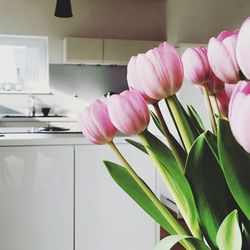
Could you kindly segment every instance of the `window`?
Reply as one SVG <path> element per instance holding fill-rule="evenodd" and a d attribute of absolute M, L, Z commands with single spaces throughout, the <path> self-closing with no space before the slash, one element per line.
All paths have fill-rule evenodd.
<path fill-rule="evenodd" d="M 49 91 L 48 60 L 48 37 L 26 36 L 0 35 L 0 92 L 3 93 L 11 92 L 12 93 L 48 93 Z"/>

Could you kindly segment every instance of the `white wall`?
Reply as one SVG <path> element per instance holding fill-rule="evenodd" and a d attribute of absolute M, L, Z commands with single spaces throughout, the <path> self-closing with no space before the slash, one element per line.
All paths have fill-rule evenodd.
<path fill-rule="evenodd" d="M 250 1 L 242 0 L 178 0 L 167 0 L 167 39 L 172 42 L 177 43 L 185 42 L 194 43 L 206 43 L 210 37 L 215 36 L 222 30 L 229 29 L 229 30 L 239 28 L 240 25 L 246 17 L 250 16 Z"/>
<path fill-rule="evenodd" d="M 67 36 L 75 36 L 101 38 L 145 39 L 146 40 L 163 40 L 165 36 L 166 24 L 166 7 L 166 0 L 76 0 L 72 0 L 72 5 L 74 17 L 69 19 L 56 18 L 54 15 L 56 0 L 0 0 L 0 33 L 7 34 L 38 35 L 49 36 L 50 60 L 51 63 L 58 63 L 62 62 L 62 39 Z"/>

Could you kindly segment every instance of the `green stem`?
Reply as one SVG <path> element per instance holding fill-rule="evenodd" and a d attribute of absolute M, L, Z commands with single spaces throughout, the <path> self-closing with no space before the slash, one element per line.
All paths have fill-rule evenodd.
<path fill-rule="evenodd" d="M 201 88 L 203 88 L 203 91 L 205 99 L 209 113 L 210 120 L 212 128 L 213 131 L 216 136 L 217 134 L 217 128 L 214 115 L 211 103 L 208 92 L 207 86 L 205 85 Z"/>
<path fill-rule="evenodd" d="M 185 167 L 185 163 L 181 156 L 179 152 L 183 148 L 179 148 L 177 144 L 179 144 L 178 143 L 173 136 L 169 130 L 166 123 L 164 119 L 158 103 L 154 103 L 153 106 L 155 110 L 157 116 L 163 129 L 164 134 L 174 155 L 175 158 L 182 172 L 184 172 Z"/>
<path fill-rule="evenodd" d="M 186 151 L 187 151 L 183 140 L 182 137 L 182 136 L 179 129 L 178 124 L 177 124 L 171 109 L 167 101 L 165 101 L 166 104 L 171 117 L 176 129 L 181 142 L 185 150 Z"/>
<path fill-rule="evenodd" d="M 182 118 L 177 106 L 177 105 L 174 99 L 175 97 L 173 96 L 171 96 L 164 100 L 169 108 L 171 113 L 172 113 L 175 123 L 178 127 L 181 137 L 187 151 L 188 153 L 191 149 L 192 145 L 192 140 L 191 140 L 187 131 L 189 129 L 184 123 L 182 120 Z M 190 135 L 192 132 L 193 131 L 190 131 Z"/>
<path fill-rule="evenodd" d="M 216 96 L 217 95 L 212 95 L 211 97 L 214 105 L 213 105 L 215 109 L 216 114 L 221 117 L 221 113 L 218 103 Z"/>
<path fill-rule="evenodd" d="M 142 189 L 145 193 L 159 210 L 172 227 L 174 231 L 169 233 L 173 234 L 186 235 L 186 232 L 166 208 L 158 199 L 145 183 L 143 181 L 136 173 L 129 164 L 120 152 L 116 146 L 113 142 L 110 142 L 109 145 L 114 152 L 120 160 L 122 164 L 127 170 L 131 176 Z M 191 248 L 189 243 L 183 241 L 183 245 L 188 249 L 194 249 L 192 248 Z"/>
<path fill-rule="evenodd" d="M 163 179 L 170 192 L 175 199 L 175 200 L 180 211 L 186 223 L 189 227 L 190 230 L 194 236 L 200 239 L 202 238 L 200 230 L 194 230 L 192 229 L 194 228 L 190 227 L 188 219 L 188 214 L 186 209 L 186 205 L 180 197 L 179 195 L 180 195 L 176 190 L 175 186 L 174 186 L 170 177 L 166 172 L 166 171 L 162 165 L 162 164 L 148 148 L 150 148 L 150 143 L 149 143 L 145 134 L 146 132 L 147 134 L 147 130 L 146 130 L 139 135 L 139 136 L 147 151 L 150 157 L 155 164 L 156 167 Z"/>

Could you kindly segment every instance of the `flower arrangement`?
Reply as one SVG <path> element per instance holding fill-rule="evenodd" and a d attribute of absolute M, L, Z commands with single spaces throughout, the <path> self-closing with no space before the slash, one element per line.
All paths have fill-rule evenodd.
<path fill-rule="evenodd" d="M 247 18 L 238 31 L 223 31 L 215 38 L 210 39 L 207 47 L 188 48 L 181 57 L 172 45 L 165 42 L 143 54 L 132 57 L 129 62 L 127 76 L 129 89 L 118 95 L 112 95 L 106 103 L 96 100 L 80 114 L 79 121 L 83 134 L 92 142 L 96 144 L 108 144 L 119 158 L 121 165 L 108 161 L 103 161 L 111 176 L 124 191 L 147 213 L 171 235 L 162 240 L 156 245 L 155 250 L 168 250 L 178 242 L 186 249 L 206 250 L 210 249 L 231 250 L 250 249 L 250 131 L 249 127 L 250 109 L 250 78 L 250 18 Z M 113 141 L 117 130 L 128 135 L 138 135 L 141 142 L 128 139 L 128 143 L 149 156 L 153 162 L 171 193 L 191 233 L 186 232 L 183 228 L 145 183 L 119 151 Z M 184 76 L 192 83 L 203 92 L 211 123 L 212 131 L 207 130 L 204 126 L 200 117 L 192 105 L 188 105 L 186 110 L 175 95 L 182 86 Z M 169 129 L 159 106 L 159 101 L 165 102 L 176 127 L 179 138 L 175 138 Z M 147 129 L 150 119 L 150 115 L 158 128 L 165 137 L 167 144 L 156 137 Z M 148 105 L 152 106 L 154 111 L 149 111 Z"/>

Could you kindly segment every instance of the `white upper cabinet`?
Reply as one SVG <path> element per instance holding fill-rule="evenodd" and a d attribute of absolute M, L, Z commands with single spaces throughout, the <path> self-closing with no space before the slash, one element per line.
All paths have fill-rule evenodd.
<path fill-rule="evenodd" d="M 90 64 L 102 64 L 103 62 L 103 39 L 87 38 L 72 37 L 68 37 L 64 39 L 64 63 L 77 64 L 83 63 Z"/>
<path fill-rule="evenodd" d="M 162 42 L 160 41 L 154 41 L 132 40 L 128 40 L 108 39 L 104 39 L 104 64 L 112 64 L 123 65 L 127 65 L 131 57 L 138 54 L 139 53 L 144 53 L 150 49 L 151 49 L 157 46 Z"/>
<path fill-rule="evenodd" d="M 162 41 L 154 41 L 132 40 L 106 39 L 79 38 L 75 37 L 69 37 L 64 39 L 64 63 L 71 63 L 76 64 L 80 63 L 89 64 L 119 65 L 126 65 L 131 57 L 139 53 L 143 53 L 150 49 L 155 47 L 159 45 Z"/>

